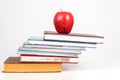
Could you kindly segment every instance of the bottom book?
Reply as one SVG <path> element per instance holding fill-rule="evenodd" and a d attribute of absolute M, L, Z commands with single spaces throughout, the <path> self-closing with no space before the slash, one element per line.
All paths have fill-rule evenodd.
<path fill-rule="evenodd" d="M 10 57 L 6 60 L 5 60 L 4 64 L 4 68 L 3 72 L 61 72 L 62 68 L 62 63 L 46 63 L 48 62 L 44 63 L 21 63 L 20 61 L 20 57 Z"/>

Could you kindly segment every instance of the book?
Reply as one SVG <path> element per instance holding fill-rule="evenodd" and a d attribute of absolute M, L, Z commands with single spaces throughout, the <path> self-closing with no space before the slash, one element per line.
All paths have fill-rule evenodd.
<path fill-rule="evenodd" d="M 72 63 L 70 64 L 74 63 L 72 64 L 77 64 L 79 60 L 79 58 L 77 57 L 67 57 L 53 56 L 42 56 L 28 55 L 21 55 L 20 58 L 21 56 L 20 62 L 54 62 L 67 63 Z"/>
<path fill-rule="evenodd" d="M 82 50 L 83 49 L 84 50 L 85 48 L 96 48 L 97 46 L 96 42 L 95 44 L 81 43 L 80 42 L 79 43 L 76 43 L 76 42 L 68 42 L 68 41 L 66 42 L 66 41 L 65 42 L 64 41 L 58 41 L 56 40 L 55 42 L 54 40 L 49 40 L 49 41 L 46 41 L 46 40 L 41 40 L 41 37 L 38 36 L 32 36 L 28 38 L 28 40 L 26 42 L 23 43 L 25 47 L 26 45 L 29 45 L 32 46 L 33 44 L 34 46 L 48 46 L 49 47 L 49 46 L 52 46 L 52 47 L 59 47 L 62 48 L 63 47 L 64 48 L 64 47 L 78 48 Z M 84 48 L 84 49 L 83 48 Z"/>
<path fill-rule="evenodd" d="M 10 57 L 6 60 L 5 60 L 4 64 L 4 68 L 3 72 L 61 72 L 62 68 L 62 63 L 39 63 L 41 62 L 37 63 L 21 63 L 20 61 L 20 57 Z"/>
<path fill-rule="evenodd" d="M 63 53 L 57 52 L 42 52 L 38 51 L 26 50 L 17 50 L 17 53 L 18 55 L 25 54 L 38 55 L 43 55 L 48 56 L 46 55 L 51 56 L 66 56 L 73 57 L 77 57 L 80 56 L 78 55 L 82 53 L 77 54 L 78 53 L 65 53 L 61 52 Z"/>
<path fill-rule="evenodd" d="M 90 34 L 76 33 L 62 34 L 56 33 L 58 32 L 50 31 L 44 31 L 44 40 L 48 40 L 49 42 L 49 40 L 56 41 L 71 42 L 79 43 L 83 43 L 96 44 L 103 44 L 103 41 L 102 41 L 104 37 L 103 36 L 93 35 L 95 34 Z"/>
<path fill-rule="evenodd" d="M 85 51 L 87 49 L 84 47 L 80 47 L 68 46 L 63 46 L 55 45 L 57 46 L 53 45 L 48 45 L 36 44 L 24 44 L 23 47 L 26 48 L 45 48 L 52 49 L 56 49 L 69 50 L 76 50 Z"/>
<path fill-rule="evenodd" d="M 26 50 L 33 51 L 46 52 L 54 52 L 67 53 L 78 53 L 79 55 L 80 51 L 81 50 L 75 49 L 77 50 L 73 49 L 61 49 L 49 48 L 29 48 L 23 47 L 19 47 L 18 50 Z"/>

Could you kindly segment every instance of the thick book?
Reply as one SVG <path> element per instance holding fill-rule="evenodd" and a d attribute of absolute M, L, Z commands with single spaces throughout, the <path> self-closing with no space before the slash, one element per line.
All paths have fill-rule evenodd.
<path fill-rule="evenodd" d="M 21 55 L 20 58 L 21 56 L 20 62 L 58 62 L 63 63 L 76 64 L 79 62 L 79 58 L 77 57 L 67 57 L 53 56 L 42 56 L 28 55 Z"/>
<path fill-rule="evenodd" d="M 24 63 L 21 63 L 20 61 L 20 57 L 10 57 L 6 60 L 5 60 L 4 64 L 4 68 L 3 72 L 61 72 L 62 68 L 62 63 L 39 63 L 41 62 L 37 63 L 26 63 L 28 62 Z"/>
<path fill-rule="evenodd" d="M 103 44 L 103 38 L 105 37 L 101 36 L 100 36 L 92 34 L 88 34 L 76 33 L 64 34 L 60 34 L 56 32 L 52 31 L 45 31 L 44 34 L 44 40 L 50 40 L 54 41 L 52 40 L 57 41 L 70 42 L 72 42 L 81 43 L 79 42 L 83 43 L 96 44 Z"/>
<path fill-rule="evenodd" d="M 84 51 L 86 47 L 87 48 L 96 48 L 97 46 L 96 42 L 95 44 L 92 44 L 84 43 L 78 42 L 80 43 L 72 42 L 67 41 L 69 42 L 64 41 L 66 42 L 62 41 L 59 41 L 55 40 L 57 41 L 52 40 L 46 41 L 47 40 L 42 40 L 41 37 L 37 36 L 31 36 L 31 38 L 30 36 L 26 42 L 24 42 L 24 46 L 28 46 L 29 47 L 33 46 L 37 47 L 46 46 L 44 47 L 49 47 L 53 48 L 51 47 L 58 48 L 74 48 L 72 49 L 76 48 L 74 49 L 78 48 Z"/>

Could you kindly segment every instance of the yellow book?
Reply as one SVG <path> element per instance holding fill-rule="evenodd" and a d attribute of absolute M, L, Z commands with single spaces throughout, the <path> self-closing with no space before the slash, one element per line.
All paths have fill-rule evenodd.
<path fill-rule="evenodd" d="M 46 62 L 42 63 L 44 62 L 38 63 L 21 63 L 20 61 L 20 57 L 10 57 L 6 60 L 5 60 L 4 64 L 4 68 L 3 72 L 61 72 L 62 68 L 62 63 L 50 63 Z"/>

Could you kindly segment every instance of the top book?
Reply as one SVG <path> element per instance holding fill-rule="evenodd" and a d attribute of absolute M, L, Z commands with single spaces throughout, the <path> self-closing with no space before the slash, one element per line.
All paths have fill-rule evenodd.
<path fill-rule="evenodd" d="M 90 34 L 76 33 L 62 34 L 56 33 L 58 32 L 50 31 L 44 31 L 44 40 L 48 40 L 49 42 L 49 40 L 56 41 L 71 42 L 79 43 L 83 43 L 96 44 L 103 44 L 103 41 L 102 41 L 104 37 L 103 36 L 93 35 L 95 34 Z"/>

